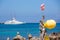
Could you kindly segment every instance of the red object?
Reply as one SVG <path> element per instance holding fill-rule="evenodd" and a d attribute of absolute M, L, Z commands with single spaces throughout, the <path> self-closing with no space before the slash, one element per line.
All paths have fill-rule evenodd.
<path fill-rule="evenodd" d="M 45 8 L 44 2 L 42 5 L 41 3 L 41 10 L 43 11 Z"/>

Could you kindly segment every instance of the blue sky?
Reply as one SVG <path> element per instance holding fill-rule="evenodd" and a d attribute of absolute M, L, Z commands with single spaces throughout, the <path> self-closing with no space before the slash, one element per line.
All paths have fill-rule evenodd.
<path fill-rule="evenodd" d="M 35 23 L 40 21 L 38 20 L 41 20 L 42 15 L 45 15 L 46 19 L 46 20 L 51 19 L 53 19 L 57 21 L 55 22 L 60 22 L 60 0 L 0 0 L 0 22 L 4 22 L 13 18 L 14 16 L 17 20 L 30 23 L 32 22 Z M 40 6 L 43 2 L 45 5 L 45 9 L 43 13 L 40 9 Z"/>

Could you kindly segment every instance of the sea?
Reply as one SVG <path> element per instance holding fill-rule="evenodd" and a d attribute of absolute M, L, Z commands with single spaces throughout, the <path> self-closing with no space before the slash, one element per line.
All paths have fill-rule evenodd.
<path fill-rule="evenodd" d="M 7 40 L 7 36 L 8 38 L 9 36 L 10 40 L 14 40 L 13 39 L 17 34 L 17 32 L 19 32 L 21 36 L 27 39 L 28 39 L 28 35 L 30 34 L 34 37 L 35 35 L 35 37 L 39 37 L 40 35 L 40 31 L 39 27 L 40 27 L 39 23 L 27 23 L 23 24 L 16 24 L 10 25 L 12 24 L 8 25 L 10 24 L 0 24 L 0 40 Z M 47 34 L 51 34 L 53 32 L 57 32 L 55 33 L 60 32 L 60 23 L 57 23 L 55 28 L 50 30 L 51 29 L 45 29 L 47 30 Z"/>

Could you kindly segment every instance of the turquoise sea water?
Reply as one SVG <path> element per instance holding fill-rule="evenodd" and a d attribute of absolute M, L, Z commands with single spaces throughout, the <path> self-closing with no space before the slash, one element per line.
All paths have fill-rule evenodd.
<path fill-rule="evenodd" d="M 0 40 L 6 40 L 7 37 L 10 37 L 10 40 L 14 39 L 12 38 L 16 36 L 17 32 L 20 32 L 20 35 L 26 38 L 28 38 L 28 34 L 32 34 L 32 36 L 37 36 L 38 38 L 40 34 L 39 27 L 39 23 L 28 23 L 24 24 L 14 25 L 10 25 L 0 24 Z M 53 32 L 60 32 L 60 23 L 57 23 L 56 27 L 55 28 L 51 30 L 47 29 L 47 33 L 49 34 Z"/>

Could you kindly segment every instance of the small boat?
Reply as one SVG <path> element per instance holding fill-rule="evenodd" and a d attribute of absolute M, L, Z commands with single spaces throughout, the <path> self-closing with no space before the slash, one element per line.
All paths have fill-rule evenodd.
<path fill-rule="evenodd" d="M 5 24 L 23 24 L 23 22 L 18 21 L 14 18 L 11 19 L 13 20 L 9 20 L 4 23 Z"/>

